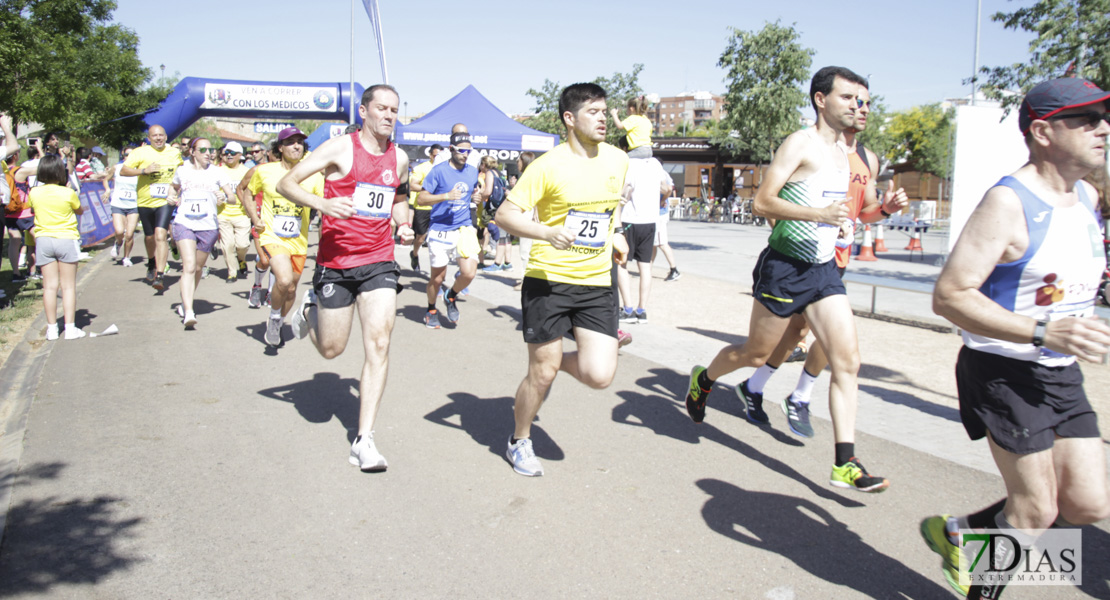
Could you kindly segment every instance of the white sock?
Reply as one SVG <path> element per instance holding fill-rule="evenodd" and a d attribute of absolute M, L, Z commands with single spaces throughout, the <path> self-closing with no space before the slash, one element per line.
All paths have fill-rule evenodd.
<path fill-rule="evenodd" d="M 272 289 L 276 280 L 276 279 L 271 271 L 269 278 L 268 289 L 268 290 L 272 292 Z"/>
<path fill-rule="evenodd" d="M 756 370 L 748 380 L 747 385 L 749 392 L 761 395 L 766 384 L 777 369 L 765 364 Z"/>
<path fill-rule="evenodd" d="M 255 281 L 254 285 L 261 286 L 263 278 L 268 272 L 268 270 L 258 270 L 256 267 L 255 272 Z"/>
<path fill-rule="evenodd" d="M 809 403 L 812 389 L 819 375 L 810 375 L 803 367 L 803 371 L 799 378 L 797 385 L 791 396 L 791 400 L 798 403 Z"/>
<path fill-rule="evenodd" d="M 282 314 L 280 309 L 271 309 L 270 314 L 270 318 L 273 319 L 279 319 L 283 318 Z"/>
<path fill-rule="evenodd" d="M 65 331 L 71 331 L 77 329 L 74 323 L 66 323 L 65 326 Z"/>

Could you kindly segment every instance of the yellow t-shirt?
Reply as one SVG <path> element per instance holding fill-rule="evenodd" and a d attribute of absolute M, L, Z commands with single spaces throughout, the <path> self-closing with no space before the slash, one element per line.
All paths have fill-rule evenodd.
<path fill-rule="evenodd" d="M 157 208 L 168 203 L 166 199 L 176 170 L 183 162 L 180 150 L 166 144 L 160 152 L 149 145 L 137 148 L 133 150 L 124 164 L 129 167 L 140 169 L 155 163 L 159 164 L 160 168 L 159 172 L 138 176 L 137 191 L 137 207 Z"/>
<path fill-rule="evenodd" d="M 307 255 L 307 240 L 310 209 L 294 204 L 276 192 L 276 185 L 287 172 L 281 161 L 258 165 L 247 187 L 253 197 L 261 190 L 263 192 L 262 217 L 266 229 L 258 236 L 263 245 L 277 245 L 285 247 L 293 255 Z M 320 173 L 315 173 L 300 183 L 302 188 L 319 196 L 324 196 L 324 176 Z"/>
<path fill-rule="evenodd" d="M 557 250 L 547 242 L 536 239 L 533 244 L 526 276 L 569 284 L 599 286 L 611 286 L 613 212 L 618 206 L 629 160 L 625 153 L 608 144 L 600 144 L 598 157 L 584 158 L 573 153 L 567 144 L 563 143 L 538 158 L 528 167 L 515 187 L 508 192 L 508 200 L 528 214 L 536 207 L 539 222 L 547 226 L 571 228 L 577 237 L 575 243 L 568 250 Z"/>
<path fill-rule="evenodd" d="M 414 185 L 422 185 L 424 180 L 430 171 L 433 165 L 431 159 L 414 167 L 409 178 L 410 187 Z M 410 191 L 410 205 L 417 210 L 431 210 L 433 206 L 421 206 L 416 203 L 416 199 L 419 194 L 417 191 Z"/>
<path fill-rule="evenodd" d="M 236 198 L 233 203 L 227 202 L 219 205 L 217 212 L 217 217 L 227 220 L 240 217 L 247 217 L 240 201 Z M 233 181 L 235 186 L 238 186 L 244 176 L 249 169 L 244 164 L 240 163 L 238 167 L 233 169 L 225 165 L 219 167 L 225 173 L 228 180 Z"/>
<path fill-rule="evenodd" d="M 643 146 L 651 146 L 652 124 L 647 118 L 641 115 L 630 115 L 620 123 L 627 133 L 626 135 L 630 150 Z"/>
<path fill-rule="evenodd" d="M 69 188 L 51 184 L 32 187 L 28 198 L 30 207 L 34 212 L 34 228 L 33 233 L 35 237 L 47 237 L 61 239 L 80 239 L 77 217 L 74 211 L 80 208 L 80 201 L 77 193 Z"/>

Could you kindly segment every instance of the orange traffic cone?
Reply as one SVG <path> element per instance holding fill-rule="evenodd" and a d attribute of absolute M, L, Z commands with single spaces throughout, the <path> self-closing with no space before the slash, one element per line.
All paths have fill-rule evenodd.
<path fill-rule="evenodd" d="M 911 237 L 909 244 L 905 249 L 911 251 L 923 251 L 923 247 L 921 243 L 920 235 L 920 227 L 915 225 Z"/>
<path fill-rule="evenodd" d="M 870 225 L 865 225 L 863 241 L 860 247 L 860 251 L 856 258 L 859 261 L 877 261 L 877 257 L 874 255 L 873 248 L 873 243 Z"/>
<path fill-rule="evenodd" d="M 884 234 L 884 226 L 881 224 L 877 224 L 876 229 L 874 245 L 874 252 L 888 252 L 888 249 L 885 243 Z"/>

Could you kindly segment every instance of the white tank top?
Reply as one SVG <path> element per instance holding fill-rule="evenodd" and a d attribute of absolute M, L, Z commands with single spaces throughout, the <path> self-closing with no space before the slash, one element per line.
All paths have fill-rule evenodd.
<path fill-rule="evenodd" d="M 846 200 L 851 176 L 847 148 L 838 142 L 830 153 L 824 166 L 805 179 L 785 184 L 778 195 L 782 199 L 804 206 L 823 208 L 834 202 Z M 833 259 L 840 226 L 808 221 L 778 220 L 770 237 L 769 244 L 774 250 L 798 260 L 811 263 L 823 263 Z M 843 154 L 844 169 L 838 168 L 835 153 Z M 805 130 L 812 136 L 816 135 L 812 130 Z M 820 141 L 822 148 L 826 147 L 824 142 Z"/>
<path fill-rule="evenodd" d="M 1106 263 L 1100 224 L 1082 183 L 1075 184 L 1080 202 L 1066 208 L 1054 207 L 1043 201 L 1017 179 L 1007 175 L 996 184 L 1011 188 L 1021 200 L 1029 236 L 1029 245 L 1024 255 L 1016 261 L 997 265 L 979 291 L 1009 311 L 1036 319 L 1056 320 L 1071 316 L 1087 317 L 1093 315 L 1095 299 Z M 1020 344 L 963 332 L 964 344 L 973 349 L 1053 367 L 1072 364 L 1076 357 L 1036 347 L 1030 343 Z"/>

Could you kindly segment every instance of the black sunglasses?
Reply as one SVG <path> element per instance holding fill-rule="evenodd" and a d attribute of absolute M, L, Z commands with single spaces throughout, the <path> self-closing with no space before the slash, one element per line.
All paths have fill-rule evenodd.
<path fill-rule="evenodd" d="M 1088 111 L 1082 113 L 1062 114 L 1058 114 L 1047 117 L 1045 120 L 1058 120 L 1074 118 L 1079 118 L 1086 119 L 1087 126 L 1097 127 L 1100 121 L 1105 121 L 1110 124 L 1110 113 L 1099 112 L 1095 111 Z"/>

